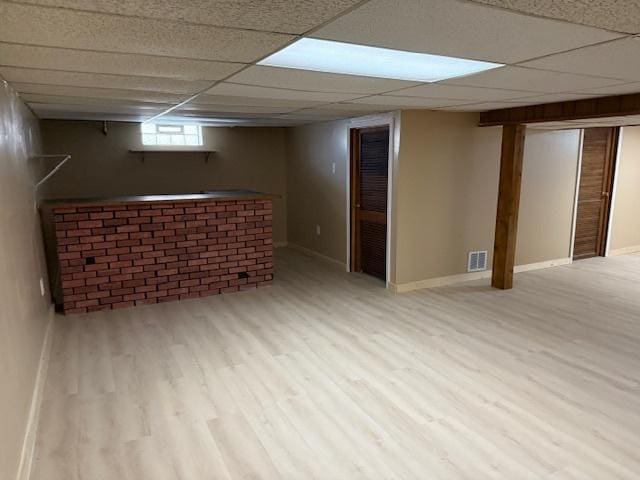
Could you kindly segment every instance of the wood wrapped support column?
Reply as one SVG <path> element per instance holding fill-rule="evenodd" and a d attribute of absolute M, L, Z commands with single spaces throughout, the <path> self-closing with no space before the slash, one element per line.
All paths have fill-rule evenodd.
<path fill-rule="evenodd" d="M 513 285 L 513 279 L 518 220 L 525 135 L 525 125 L 503 125 L 499 187 L 493 260 L 492 286 L 501 289 L 511 289 Z"/>

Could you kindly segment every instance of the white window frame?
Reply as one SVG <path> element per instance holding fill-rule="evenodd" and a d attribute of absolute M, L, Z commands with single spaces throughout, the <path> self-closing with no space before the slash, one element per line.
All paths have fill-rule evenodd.
<path fill-rule="evenodd" d="M 203 147 L 203 141 L 202 126 L 195 124 L 161 123 L 141 123 L 141 142 L 143 147 L 160 148 L 196 148 Z M 189 143 L 187 137 L 196 140 Z M 194 133 L 187 131 L 196 129 Z"/>

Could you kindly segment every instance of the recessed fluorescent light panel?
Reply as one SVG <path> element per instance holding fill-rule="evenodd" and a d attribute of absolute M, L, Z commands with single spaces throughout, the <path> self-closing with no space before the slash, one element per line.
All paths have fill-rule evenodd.
<path fill-rule="evenodd" d="M 433 82 L 472 74 L 504 66 L 501 64 L 428 54 L 382 48 L 309 38 L 303 38 L 259 62 L 259 65 L 333 73 L 422 82 Z"/>

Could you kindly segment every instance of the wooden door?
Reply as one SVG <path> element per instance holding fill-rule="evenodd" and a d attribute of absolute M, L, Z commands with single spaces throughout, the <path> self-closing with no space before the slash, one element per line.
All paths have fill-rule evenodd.
<path fill-rule="evenodd" d="M 387 204 L 389 151 L 389 127 L 355 129 L 351 130 L 351 271 L 362 272 L 386 280 Z"/>
<path fill-rule="evenodd" d="M 607 234 L 608 227 L 617 143 L 619 132 L 618 128 L 591 128 L 585 129 L 584 134 L 581 171 L 580 176 L 574 248 L 574 259 L 581 259 L 605 255 Z"/>

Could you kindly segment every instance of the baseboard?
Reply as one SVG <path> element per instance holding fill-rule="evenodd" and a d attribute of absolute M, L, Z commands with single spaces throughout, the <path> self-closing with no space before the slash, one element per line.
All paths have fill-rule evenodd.
<path fill-rule="evenodd" d="M 40 409 L 49 365 L 53 336 L 55 311 L 53 304 L 49 307 L 48 316 L 48 323 L 43 342 L 36 380 L 32 397 L 26 431 L 22 449 L 21 457 L 16 480 L 29 480 L 31 473 L 32 464 L 35 451 L 36 437 L 39 420 Z"/>
<path fill-rule="evenodd" d="M 514 269 L 514 273 L 520 273 L 535 270 L 537 270 L 554 267 L 572 264 L 574 262 L 570 256 L 565 258 L 555 259 L 553 260 L 534 263 L 516 266 Z"/>
<path fill-rule="evenodd" d="M 635 245 L 637 246 L 632 246 L 613 250 L 609 251 L 609 256 L 617 256 L 629 254 L 638 253 L 640 252 L 640 245 Z"/>
<path fill-rule="evenodd" d="M 342 269 L 346 269 L 346 264 L 340 261 L 330 257 L 326 256 L 315 251 L 291 242 L 287 242 L 287 247 L 291 248 L 306 254 L 341 267 Z"/>
<path fill-rule="evenodd" d="M 433 288 L 482 279 L 491 277 L 491 270 L 486 271 L 467 273 L 449 276 L 439 277 L 400 284 L 390 283 L 391 290 L 397 293 L 402 293 L 415 290 Z"/>
<path fill-rule="evenodd" d="M 487 271 L 466 273 L 423 280 L 399 284 L 390 283 L 391 290 L 397 293 L 402 293 L 422 289 L 426 289 L 439 287 L 482 279 L 491 278 L 492 270 L 485 270 Z M 572 258 L 562 258 L 553 260 L 517 266 L 514 269 L 514 273 L 519 273 L 548 268 L 571 264 Z"/>

